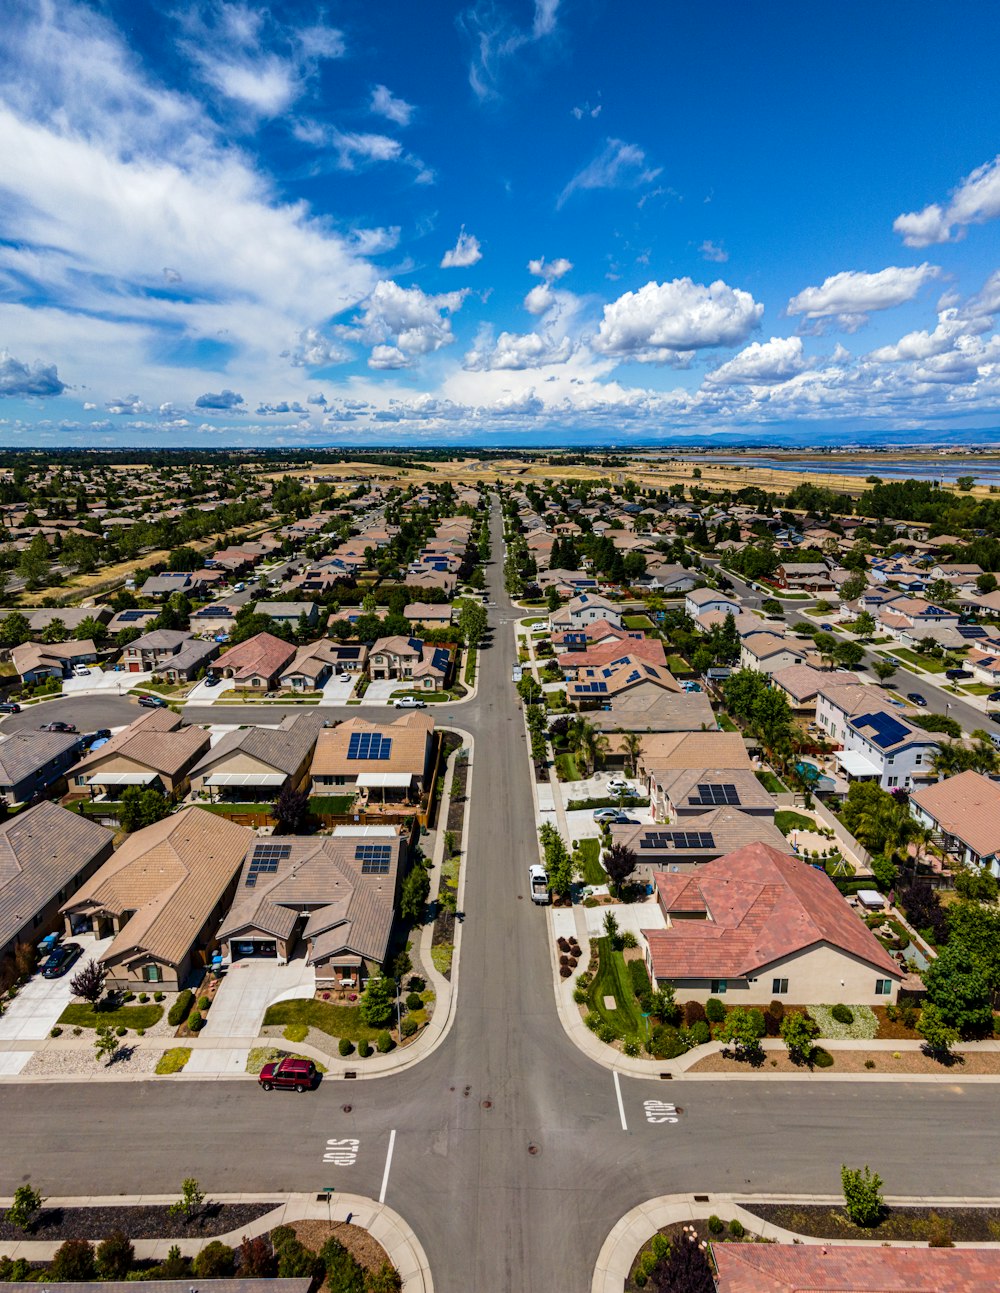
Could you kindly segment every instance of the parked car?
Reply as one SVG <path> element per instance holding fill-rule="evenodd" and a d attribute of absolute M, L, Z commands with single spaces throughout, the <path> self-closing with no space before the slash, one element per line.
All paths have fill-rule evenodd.
<path fill-rule="evenodd" d="M 545 868 L 538 863 L 529 863 L 528 870 L 531 901 L 537 905 L 548 905 L 551 899 Z"/>
<path fill-rule="evenodd" d="M 609 807 L 594 809 L 593 818 L 596 822 L 609 824 L 617 822 L 620 815 L 619 810 Z"/>
<path fill-rule="evenodd" d="M 820 629 L 825 632 L 829 632 L 833 631 L 833 626 L 829 623 L 823 623 L 820 625 Z"/>
<path fill-rule="evenodd" d="M 210 674 L 205 677 L 204 682 L 205 687 L 213 687 L 219 684 L 221 680 L 218 675 Z"/>
<path fill-rule="evenodd" d="M 919 693 L 912 692 L 907 694 L 907 700 L 912 704 L 921 708 L 926 707 L 927 703 L 925 698 Z"/>
<path fill-rule="evenodd" d="M 413 709 L 426 708 L 426 702 L 420 698 L 406 696 L 408 697 L 404 697 L 396 698 L 393 703 L 395 708 Z"/>
<path fill-rule="evenodd" d="M 65 974 L 82 954 L 83 948 L 77 943 L 70 942 L 58 946 L 49 956 L 43 966 L 41 971 L 44 978 L 49 979 L 58 978 Z"/>
<path fill-rule="evenodd" d="M 9 714 L 21 712 L 21 706 L 14 702 L 2 702 L 0 705 L 0 713 L 5 713 Z"/>
<path fill-rule="evenodd" d="M 77 728 L 74 724 L 61 721 L 53 721 L 47 724 L 41 725 L 39 730 L 52 732 L 69 733 L 73 734 L 77 732 Z"/>
<path fill-rule="evenodd" d="M 1000 703 L 1000 691 L 996 691 L 989 694 L 986 698 L 987 702 L 992 703 Z M 0 709 L 2 709 L 1 705 Z"/>
<path fill-rule="evenodd" d="M 960 668 L 953 668 L 945 671 L 945 676 L 950 680 L 962 680 L 970 678 L 973 676 L 971 671 Z"/>
<path fill-rule="evenodd" d="M 292 1089 L 298 1093 L 314 1089 L 317 1083 L 318 1073 L 312 1060 L 289 1058 L 285 1058 L 278 1062 L 265 1065 L 259 1074 L 258 1081 L 263 1090 L 268 1091 L 277 1088 Z"/>
<path fill-rule="evenodd" d="M 82 665 L 75 665 L 73 668 L 73 674 L 78 677 L 89 676 L 92 670 L 88 666 Z"/>
<path fill-rule="evenodd" d="M 163 708 L 167 707 L 167 701 L 161 697 L 150 695 L 143 695 L 138 698 L 138 704 L 141 706 L 155 708 Z"/>

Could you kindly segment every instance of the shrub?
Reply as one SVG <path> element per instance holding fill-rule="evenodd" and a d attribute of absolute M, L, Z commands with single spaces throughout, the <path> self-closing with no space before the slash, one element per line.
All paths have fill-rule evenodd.
<path fill-rule="evenodd" d="M 293 1043 L 300 1043 L 304 1041 L 308 1035 L 309 1029 L 308 1024 L 298 1023 L 291 1023 L 286 1026 L 283 1031 L 283 1035 L 285 1039 Z"/>
<path fill-rule="evenodd" d="M 627 965 L 630 981 L 636 996 L 641 997 L 650 993 L 652 986 L 643 960 L 630 960 Z"/>
<path fill-rule="evenodd" d="M 876 1065 L 875 1061 L 872 1059 L 865 1059 L 865 1068 L 870 1070 L 875 1069 Z"/>
<path fill-rule="evenodd" d="M 237 1272 L 240 1279 L 264 1279 L 273 1277 L 275 1264 L 273 1251 L 269 1240 L 265 1236 L 244 1237 L 237 1251 Z"/>
<path fill-rule="evenodd" d="M 123 1231 L 117 1230 L 110 1233 L 97 1247 L 95 1264 L 97 1274 L 101 1280 L 124 1280 L 130 1271 L 134 1257 L 134 1246 Z"/>
<path fill-rule="evenodd" d="M 688 1028 L 688 1037 L 692 1046 L 702 1045 L 711 1041 L 711 1030 L 706 1020 L 697 1020 Z"/>
<path fill-rule="evenodd" d="M 746 1233 L 745 1228 L 737 1218 L 733 1218 L 729 1224 L 729 1232 L 732 1237 L 736 1239 L 742 1239 Z"/>
<path fill-rule="evenodd" d="M 362 1040 L 358 1045 L 357 1052 L 360 1058 L 368 1058 L 372 1053 L 372 1049 L 370 1043 L 366 1040 Z"/>
<path fill-rule="evenodd" d="M 123 996 L 123 1001 L 127 1003 L 135 1000 L 135 994 L 132 990 L 127 990 Z"/>
<path fill-rule="evenodd" d="M 279 1225 L 270 1232 L 270 1237 L 272 1246 L 277 1252 L 283 1244 L 289 1241 L 297 1239 L 294 1229 L 290 1226 L 286 1225 Z"/>
<path fill-rule="evenodd" d="M 576 1003 L 581 1005 L 586 1003 L 588 999 L 588 992 L 583 988 L 578 986 L 574 989 L 573 996 L 574 1000 Z"/>
<path fill-rule="evenodd" d="M 208 1012 L 211 1002 L 209 996 L 202 996 L 198 999 L 197 1006 L 198 1010 L 202 1013 Z"/>
<path fill-rule="evenodd" d="M 339 1241 L 331 1237 L 324 1244 L 320 1251 L 319 1256 L 326 1271 L 327 1284 L 332 1293 L 364 1293 L 364 1275 L 362 1269 L 355 1259 Z"/>
<path fill-rule="evenodd" d="M 634 1058 L 641 1056 L 641 1048 L 637 1040 L 633 1038 L 628 1038 L 623 1042 L 622 1049 L 625 1055 Z"/>
<path fill-rule="evenodd" d="M 595 1031 L 599 1039 L 606 1044 L 611 1044 L 618 1039 L 619 1035 L 618 1031 L 613 1024 L 608 1021 L 599 1019 L 597 1027 Z"/>
<path fill-rule="evenodd" d="M 421 976 L 413 976 L 409 979 L 407 987 L 410 992 L 421 993 L 426 989 L 426 982 Z"/>
<path fill-rule="evenodd" d="M 158 1003 L 163 1001 L 166 995 L 161 991 L 156 991 L 153 995 L 154 1001 Z"/>
<path fill-rule="evenodd" d="M 405 1040 L 415 1035 L 419 1029 L 419 1025 L 417 1021 L 411 1017 L 407 1017 L 402 1020 L 401 1027 L 401 1035 Z"/>
<path fill-rule="evenodd" d="M 70 1239 L 61 1244 L 54 1254 L 46 1275 L 47 1279 L 56 1282 L 84 1282 L 93 1281 L 96 1269 L 94 1248 L 88 1240 L 78 1239 Z"/>
<path fill-rule="evenodd" d="M 842 1003 L 838 1003 L 832 1006 L 830 1013 L 833 1019 L 837 1022 L 844 1025 L 851 1025 L 854 1021 L 854 1016 L 853 1012 L 849 1007 Z"/>
<path fill-rule="evenodd" d="M 233 1277 L 235 1268 L 235 1253 L 233 1249 L 219 1240 L 213 1240 L 194 1257 L 192 1264 L 193 1274 L 200 1279 L 221 1279 Z"/>
<path fill-rule="evenodd" d="M 145 1036 L 146 1029 L 141 1027 L 136 1030 L 137 1036 L 141 1037 Z"/>
<path fill-rule="evenodd" d="M 646 1047 L 650 1055 L 657 1059 L 673 1059 L 685 1053 L 686 1049 L 685 1042 L 676 1028 L 671 1025 L 662 1024 L 653 1029 L 647 1042 Z"/>
<path fill-rule="evenodd" d="M 338 1049 L 339 1053 L 342 1057 L 346 1057 L 353 1053 L 354 1049 L 353 1043 L 347 1038 L 341 1038 L 338 1044 Z"/>
<path fill-rule="evenodd" d="M 898 1016 L 899 1020 L 906 1028 L 913 1029 L 917 1023 L 919 1012 L 916 1006 L 911 1002 L 906 1002 L 900 1007 Z"/>
<path fill-rule="evenodd" d="M 718 1024 L 724 1021 L 726 1012 L 723 1004 L 719 999 L 712 997 L 705 1004 L 705 1012 L 707 1020 L 713 1024 Z"/>
<path fill-rule="evenodd" d="M 187 1020 L 187 1025 L 190 1031 L 197 1033 L 204 1025 L 205 1021 L 198 1010 L 192 1011 Z"/>
<path fill-rule="evenodd" d="M 398 1271 L 388 1262 L 384 1262 L 378 1270 L 367 1272 L 365 1286 L 365 1293 L 399 1293 L 402 1289 L 402 1279 Z"/>
<path fill-rule="evenodd" d="M 393 1041 L 391 1035 L 388 1031 L 383 1031 L 378 1034 L 376 1045 L 379 1054 L 388 1054 L 393 1048 Z"/>
<path fill-rule="evenodd" d="M 949 1248 L 954 1247 L 952 1235 L 952 1220 L 932 1211 L 928 1220 L 928 1248 Z"/>
<path fill-rule="evenodd" d="M 277 1275 L 282 1278 L 302 1278 L 309 1279 L 320 1278 L 323 1273 L 323 1263 L 319 1255 L 306 1248 L 294 1235 L 275 1247 L 277 1262 Z"/>
<path fill-rule="evenodd" d="M 189 1013 L 193 999 L 193 993 L 188 989 L 184 989 L 178 996 L 168 1013 L 168 1023 L 172 1026 L 176 1027 L 183 1023 Z"/>
<path fill-rule="evenodd" d="M 568 978 L 572 976 L 572 970 L 568 964 L 560 966 L 560 977 L 564 978 Z"/>
<path fill-rule="evenodd" d="M 865 1228 L 877 1225 L 881 1220 L 884 1208 L 884 1201 L 881 1193 L 882 1181 L 878 1174 L 871 1172 L 867 1165 L 862 1169 L 853 1169 L 842 1164 L 841 1177 L 847 1214 L 852 1223 L 856 1226 Z"/>
<path fill-rule="evenodd" d="M 416 992 L 410 992 L 407 996 L 405 1000 L 406 1009 L 410 1011 L 420 1010 L 423 1006 L 423 1002 L 421 996 Z"/>
<path fill-rule="evenodd" d="M 53 1038 L 59 1037 L 62 1033 L 62 1028 L 57 1025 L 50 1030 L 49 1036 Z"/>
<path fill-rule="evenodd" d="M 638 941 L 635 934 L 629 930 L 625 930 L 620 937 L 620 944 L 623 949 L 635 949 L 638 945 Z M 631 964 L 636 962 L 629 962 Z"/>
<path fill-rule="evenodd" d="M 124 1037 L 127 1033 L 127 1027 L 123 1025 L 118 1025 L 115 1029 L 116 1036 L 120 1037 Z"/>
<path fill-rule="evenodd" d="M 812 1064 L 816 1067 L 825 1069 L 833 1066 L 834 1062 L 833 1056 L 822 1047 L 818 1047 L 813 1050 L 811 1057 Z"/>
<path fill-rule="evenodd" d="M 685 1024 L 690 1028 L 694 1026 L 696 1023 L 705 1021 L 707 1017 L 705 1008 L 703 1004 L 697 1001 L 687 1001 L 683 1007 Z"/>
<path fill-rule="evenodd" d="M 138 996 L 138 1000 L 142 1003 L 148 1002 L 149 998 L 148 994 L 145 992 L 141 992 Z"/>
<path fill-rule="evenodd" d="M 707 1227 L 710 1233 L 714 1235 L 719 1235 L 723 1233 L 725 1229 L 725 1224 L 718 1216 L 713 1214 L 708 1218 Z"/>

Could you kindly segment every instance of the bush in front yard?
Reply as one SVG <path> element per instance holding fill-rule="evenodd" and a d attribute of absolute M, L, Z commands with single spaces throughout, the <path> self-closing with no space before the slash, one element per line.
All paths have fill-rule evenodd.
<path fill-rule="evenodd" d="M 50 1265 L 46 1273 L 46 1279 L 55 1282 L 88 1282 L 94 1279 L 96 1269 L 94 1248 L 89 1241 L 82 1239 L 70 1239 L 61 1244 L 54 1254 Z"/>
<path fill-rule="evenodd" d="M 372 1052 L 372 1048 L 367 1040 L 362 1040 L 358 1045 L 357 1051 L 360 1058 L 368 1058 Z"/>
<path fill-rule="evenodd" d="M 164 1001 L 165 994 L 161 991 L 156 991 L 153 995 L 154 1001 L 158 1003 Z"/>
<path fill-rule="evenodd" d="M 392 1037 L 388 1031 L 383 1031 L 379 1033 L 377 1040 L 377 1049 L 380 1054 L 387 1054 L 392 1050 L 393 1046 Z"/>
<path fill-rule="evenodd" d="M 418 992 L 410 992 L 405 999 L 405 1003 L 407 1010 L 413 1011 L 422 1009 L 423 1005 L 423 1001 Z"/>
<path fill-rule="evenodd" d="M 419 1029 L 419 1024 L 415 1019 L 408 1017 L 403 1019 L 401 1026 L 402 1038 L 407 1039 L 415 1035 Z"/>
<path fill-rule="evenodd" d="M 854 1021 L 854 1015 L 851 1009 L 847 1005 L 840 1003 L 833 1005 L 830 1012 L 833 1019 L 837 1022 L 844 1025 L 851 1025 Z"/>
<path fill-rule="evenodd" d="M 212 1240 L 194 1257 L 192 1265 L 193 1273 L 202 1280 L 231 1278 L 235 1268 L 235 1253 L 232 1248 L 218 1240 Z"/>
<path fill-rule="evenodd" d="M 703 1004 L 697 1001 L 692 1000 L 685 1003 L 683 1008 L 684 1012 L 684 1021 L 689 1028 L 694 1026 L 696 1023 L 705 1021 L 707 1017 L 705 1008 Z"/>
<path fill-rule="evenodd" d="M 206 1022 L 198 1010 L 193 1010 L 187 1020 L 187 1025 L 190 1031 L 197 1033 L 203 1027 Z"/>
<path fill-rule="evenodd" d="M 705 1012 L 707 1020 L 712 1024 L 718 1024 L 724 1021 L 726 1013 L 723 1003 L 717 998 L 708 998 L 705 1004 Z"/>
<path fill-rule="evenodd" d="M 197 1006 L 199 1011 L 203 1014 L 209 1010 L 211 1003 L 209 996 L 202 996 L 198 999 Z"/>
<path fill-rule="evenodd" d="M 183 1023 L 190 1011 L 193 999 L 193 993 L 188 988 L 179 993 L 168 1014 L 168 1023 L 175 1027 Z"/>
<path fill-rule="evenodd" d="M 352 1054 L 354 1050 L 354 1045 L 348 1038 L 341 1038 L 338 1044 L 338 1049 L 339 1053 L 342 1057 L 346 1057 Z"/>

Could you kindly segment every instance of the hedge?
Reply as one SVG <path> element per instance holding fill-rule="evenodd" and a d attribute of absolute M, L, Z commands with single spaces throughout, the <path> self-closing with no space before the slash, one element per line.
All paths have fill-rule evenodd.
<path fill-rule="evenodd" d="M 639 959 L 634 959 L 627 962 L 628 970 L 634 992 L 640 998 L 651 991 L 651 985 L 644 962 Z"/>
<path fill-rule="evenodd" d="M 184 1022 L 191 1008 L 194 994 L 190 989 L 184 989 L 178 996 L 168 1013 L 168 1023 L 172 1026 L 178 1026 Z"/>

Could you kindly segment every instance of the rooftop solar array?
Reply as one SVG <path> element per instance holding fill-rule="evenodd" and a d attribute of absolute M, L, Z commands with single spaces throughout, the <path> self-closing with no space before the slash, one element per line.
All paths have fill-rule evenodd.
<path fill-rule="evenodd" d="M 859 729 L 867 729 L 871 734 L 870 738 L 880 749 L 885 749 L 906 738 L 910 730 L 890 714 L 879 712 L 873 713 L 861 716 L 854 720 L 854 726 Z"/>
<path fill-rule="evenodd" d="M 289 858 L 291 850 L 290 845 L 284 844 L 267 843 L 256 845 L 251 856 L 249 866 L 245 880 L 245 887 L 254 887 L 259 875 L 276 873 L 279 861 Z"/>
<path fill-rule="evenodd" d="M 582 683 L 577 685 L 576 690 L 579 693 L 599 693 L 606 694 L 608 690 L 608 685 L 604 682 L 593 682 L 589 683 Z"/>
<path fill-rule="evenodd" d="M 740 805 L 740 797 L 735 785 L 731 784 L 699 783 L 697 787 L 697 795 L 689 797 L 688 804 L 695 806 Z"/>
<path fill-rule="evenodd" d="M 979 625 L 958 626 L 958 633 L 965 639 L 982 639 L 986 637 L 985 629 Z"/>
<path fill-rule="evenodd" d="M 370 760 L 389 760 L 391 753 L 392 739 L 376 732 L 357 732 L 350 735 L 347 759 Z"/>
<path fill-rule="evenodd" d="M 151 614 L 148 610 L 134 609 L 129 609 L 120 613 L 118 618 L 122 622 L 131 622 L 145 618 Z"/>
<path fill-rule="evenodd" d="M 640 848 L 662 850 L 672 848 L 684 850 L 702 850 L 715 848 L 714 837 L 711 832 L 687 831 L 650 832 L 640 840 Z"/>
<path fill-rule="evenodd" d="M 355 859 L 362 863 L 361 874 L 378 875 L 388 874 L 390 865 L 392 845 L 381 844 L 360 844 L 356 847 Z"/>

